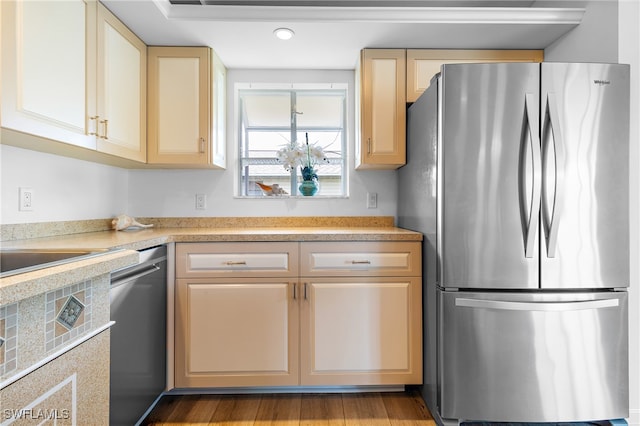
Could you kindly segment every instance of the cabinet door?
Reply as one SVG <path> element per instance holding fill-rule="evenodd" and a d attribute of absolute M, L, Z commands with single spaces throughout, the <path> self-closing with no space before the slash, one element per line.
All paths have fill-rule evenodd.
<path fill-rule="evenodd" d="M 209 47 L 150 47 L 148 51 L 149 57 L 149 92 L 148 163 L 153 164 L 160 164 L 188 166 L 206 166 L 221 167 L 224 163 L 224 141 L 214 143 L 212 136 L 224 137 L 224 111 L 219 108 L 224 105 L 224 86 L 226 71 L 219 60 L 213 61 L 214 53 Z M 219 98 L 216 83 L 222 86 L 221 98 Z M 215 97 L 216 103 L 211 105 Z"/>
<path fill-rule="evenodd" d="M 331 278 L 303 279 L 301 318 L 301 385 L 369 385 L 422 384 L 421 278 L 367 278 Z"/>
<path fill-rule="evenodd" d="M 67 1 L 2 1 L 2 80 L 3 85 L 1 123 L 3 127 L 92 149 L 96 148 L 96 122 L 89 117 L 95 117 L 95 59 L 94 55 L 96 2 L 91 0 L 71 0 Z"/>
<path fill-rule="evenodd" d="M 406 164 L 406 61 L 404 49 L 366 49 L 362 51 L 360 75 L 360 140 L 356 145 L 358 151 L 356 157 L 356 168 L 363 169 L 367 168 L 394 169 Z"/>
<path fill-rule="evenodd" d="M 407 57 L 407 75 L 406 94 L 407 102 L 415 102 L 422 93 L 429 87 L 432 77 L 439 72 L 441 65 L 449 63 L 476 63 L 499 62 L 543 62 L 544 50 L 453 50 L 431 49 L 408 49 L 406 53 Z"/>
<path fill-rule="evenodd" d="M 97 60 L 98 89 L 97 94 L 98 138 L 97 147 L 99 151 L 142 162 L 146 162 L 146 88 L 147 62 L 146 45 L 120 21 L 103 6 L 98 4 Z"/>
<path fill-rule="evenodd" d="M 270 279 L 177 279 L 176 318 L 175 387 L 213 387 L 298 385 L 298 303 L 295 283 L 274 278 Z"/>

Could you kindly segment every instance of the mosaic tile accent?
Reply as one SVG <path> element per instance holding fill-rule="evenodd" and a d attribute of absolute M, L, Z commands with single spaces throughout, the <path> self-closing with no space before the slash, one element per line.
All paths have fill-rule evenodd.
<path fill-rule="evenodd" d="M 55 350 L 92 329 L 92 281 L 88 280 L 74 285 L 46 293 L 45 300 L 45 351 L 48 353 Z"/>
<path fill-rule="evenodd" d="M 77 298 L 72 295 L 68 297 L 66 302 L 63 307 L 56 319 L 57 322 L 61 324 L 70 331 L 74 327 L 79 318 L 82 314 L 84 309 L 84 305 Z"/>
<path fill-rule="evenodd" d="M 18 350 L 17 352 L 18 340 L 17 330 L 18 324 L 18 303 L 13 304 L 0 307 L 0 340 L 2 340 L 0 347 L 0 375 L 3 376 L 17 369 L 17 362 Z"/>

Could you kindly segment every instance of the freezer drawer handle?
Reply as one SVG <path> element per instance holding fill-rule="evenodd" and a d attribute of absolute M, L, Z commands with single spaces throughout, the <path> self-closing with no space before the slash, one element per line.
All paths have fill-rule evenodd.
<path fill-rule="evenodd" d="M 502 310 L 523 311 L 573 311 L 614 307 L 619 306 L 619 299 L 604 299 L 584 301 L 562 302 L 516 302 L 493 300 L 470 299 L 464 298 L 455 298 L 455 305 L 461 307 Z"/>

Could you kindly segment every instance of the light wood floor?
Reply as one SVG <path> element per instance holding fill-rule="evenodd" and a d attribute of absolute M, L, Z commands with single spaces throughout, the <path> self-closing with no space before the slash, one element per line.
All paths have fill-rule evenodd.
<path fill-rule="evenodd" d="M 388 393 L 301 394 L 209 395 L 168 395 L 163 397 L 142 424 L 143 426 L 160 425 L 206 425 L 204 424 L 242 426 L 267 425 L 302 425 L 306 426 L 327 425 L 361 426 L 372 425 L 435 426 L 435 423 L 419 394 L 413 391 Z"/>

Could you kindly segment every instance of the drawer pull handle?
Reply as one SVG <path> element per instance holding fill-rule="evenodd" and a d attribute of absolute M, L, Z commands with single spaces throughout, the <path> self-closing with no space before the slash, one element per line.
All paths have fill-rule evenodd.
<path fill-rule="evenodd" d="M 246 261 L 229 261 L 225 262 L 226 265 L 231 266 L 241 265 L 245 265 L 247 264 Z"/>
<path fill-rule="evenodd" d="M 367 260 L 352 260 L 351 263 L 352 264 L 356 265 L 357 264 L 371 264 L 371 261 Z"/>

